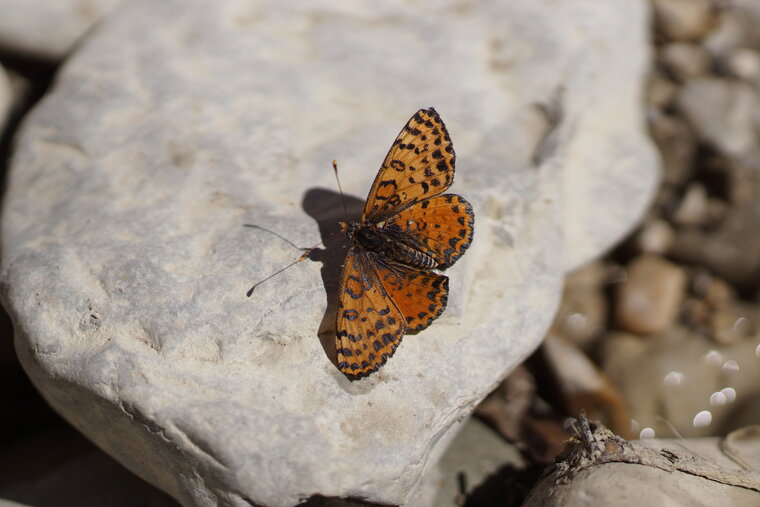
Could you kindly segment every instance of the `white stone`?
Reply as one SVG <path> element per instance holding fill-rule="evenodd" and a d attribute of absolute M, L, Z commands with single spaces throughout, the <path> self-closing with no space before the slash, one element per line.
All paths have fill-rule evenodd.
<path fill-rule="evenodd" d="M 236 0 L 214 2 L 133 0 L 105 19 L 60 70 L 54 90 L 27 119 L 18 139 L 2 216 L 2 297 L 15 323 L 17 347 L 22 364 L 46 399 L 78 429 L 131 470 L 187 505 L 292 505 L 315 494 L 397 504 L 414 502 L 421 484 L 476 403 L 539 344 L 557 307 L 564 270 L 596 254 L 627 231 L 641 214 L 656 181 L 657 163 L 644 132 L 640 103 L 646 48 L 645 2 L 630 0 L 611 6 L 600 0 L 465 5 L 446 1 L 426 8 L 424 15 L 404 2 L 253 4 Z M 337 158 L 351 211 L 361 203 L 394 136 L 416 109 L 435 105 L 448 127 L 459 159 L 453 190 L 473 202 L 476 215 L 475 242 L 452 270 L 449 308 L 429 330 L 407 338 L 379 373 L 351 384 L 334 366 L 332 306 L 344 253 L 342 235 L 332 235 L 343 215 L 329 161 Z M 272 234 L 242 227 L 246 223 L 260 224 L 306 247 L 324 239 L 327 246 L 245 297 L 250 285 L 301 255 Z M 560 123 L 553 131 L 535 105 L 561 103 Z"/>
<path fill-rule="evenodd" d="M 117 4 L 120 0 L 0 0 L 0 46 L 7 51 L 26 54 L 33 57 L 51 60 L 61 60 L 69 53 L 77 42 L 100 18 Z"/>
<path fill-rule="evenodd" d="M 558 46 L 568 44 L 572 53 L 568 66 L 564 71 L 572 74 L 563 85 L 566 94 L 573 94 L 581 100 L 567 100 L 564 111 L 567 119 L 560 132 L 564 142 L 555 159 L 563 166 L 564 182 L 564 197 L 563 217 L 566 248 L 566 267 L 571 271 L 597 257 L 634 229 L 652 200 L 659 181 L 659 156 L 650 141 L 642 112 L 643 82 L 651 65 L 648 2 L 574 2 L 573 24 L 555 27 Z M 594 43 L 571 43 L 577 36 L 576 29 L 588 34 L 594 33 Z"/>

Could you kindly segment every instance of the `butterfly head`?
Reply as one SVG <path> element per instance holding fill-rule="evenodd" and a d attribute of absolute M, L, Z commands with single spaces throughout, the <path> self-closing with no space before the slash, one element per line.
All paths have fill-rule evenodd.
<path fill-rule="evenodd" d="M 349 240 L 353 241 L 356 233 L 360 226 L 360 222 L 339 222 L 340 230 L 345 233 L 349 239 Z"/>

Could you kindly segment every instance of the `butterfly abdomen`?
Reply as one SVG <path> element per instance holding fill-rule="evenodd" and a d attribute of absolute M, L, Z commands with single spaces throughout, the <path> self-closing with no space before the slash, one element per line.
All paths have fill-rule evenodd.
<path fill-rule="evenodd" d="M 386 258 L 409 267 L 424 269 L 431 269 L 437 267 L 437 263 L 435 259 L 429 255 L 421 251 L 400 242 L 388 240 L 388 251 L 384 254 Z"/>
<path fill-rule="evenodd" d="M 387 261 L 418 269 L 431 269 L 438 266 L 438 262 L 429 254 L 409 244 L 397 233 L 370 225 L 361 224 L 354 228 L 352 238 L 357 245 L 366 250 L 377 254 Z"/>

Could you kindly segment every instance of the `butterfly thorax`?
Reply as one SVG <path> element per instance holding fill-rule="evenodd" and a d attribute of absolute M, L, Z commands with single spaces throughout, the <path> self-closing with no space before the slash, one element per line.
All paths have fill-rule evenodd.
<path fill-rule="evenodd" d="M 414 268 L 425 269 L 437 268 L 438 264 L 435 259 L 410 237 L 394 227 L 383 227 L 376 224 L 364 222 L 351 222 L 345 226 L 345 232 L 354 245 L 367 251 L 374 252 L 387 262 L 398 264 Z"/>

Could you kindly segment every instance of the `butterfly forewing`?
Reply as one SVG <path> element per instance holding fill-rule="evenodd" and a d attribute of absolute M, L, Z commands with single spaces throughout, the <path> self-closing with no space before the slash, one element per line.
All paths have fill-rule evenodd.
<path fill-rule="evenodd" d="M 339 369 L 350 378 L 360 378 L 377 370 L 395 351 L 406 329 L 404 316 L 389 297 L 379 279 L 373 254 L 352 246 L 346 258 L 341 281 L 336 326 L 336 344 L 338 364 Z"/>
<path fill-rule="evenodd" d="M 363 219 L 369 222 L 379 222 L 401 209 L 423 199 L 435 196 L 445 191 L 453 183 L 455 160 L 455 153 L 447 130 L 435 109 L 420 109 L 404 127 L 393 143 L 379 171 L 368 196 L 363 213 Z"/>
<path fill-rule="evenodd" d="M 384 226 L 387 230 L 394 232 L 398 231 L 412 238 L 422 251 L 433 257 L 438 263 L 438 268 L 445 268 L 450 266 L 461 256 L 471 243 L 473 235 L 474 215 L 471 204 L 460 196 L 455 194 L 445 194 L 424 200 L 413 205 L 388 218 Z"/>

